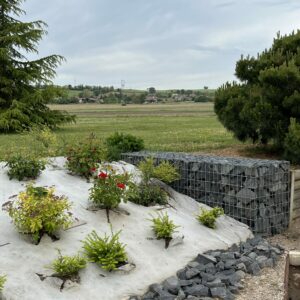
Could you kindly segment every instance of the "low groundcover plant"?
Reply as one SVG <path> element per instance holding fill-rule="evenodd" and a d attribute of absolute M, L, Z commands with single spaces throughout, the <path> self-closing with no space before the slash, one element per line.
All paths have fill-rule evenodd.
<path fill-rule="evenodd" d="M 42 170 L 44 170 L 47 163 L 47 160 L 29 155 L 15 154 L 17 155 L 8 156 L 6 165 L 9 169 L 8 170 L 8 175 L 10 179 L 14 179 L 14 178 L 20 181 L 24 180 L 25 179 L 35 179 L 38 177 Z"/>
<path fill-rule="evenodd" d="M 158 239 L 165 239 L 165 248 L 168 248 L 170 240 L 172 239 L 172 235 L 176 232 L 176 229 L 181 226 L 176 226 L 172 220 L 171 221 L 167 213 L 163 214 L 164 213 L 159 213 L 158 212 L 157 217 L 153 217 L 149 220 L 154 224 L 152 224 L 152 228 L 155 234 Z"/>
<path fill-rule="evenodd" d="M 0 278 L 0 293 L 1 293 L 4 287 L 4 285 L 6 281 L 7 280 L 5 275 L 1 275 Z"/>
<path fill-rule="evenodd" d="M 76 282 L 80 282 L 79 272 L 80 270 L 85 268 L 87 264 L 86 259 L 80 256 L 79 254 L 71 256 L 64 256 L 62 255 L 60 250 L 58 250 L 58 258 L 53 261 L 47 268 L 54 271 L 54 274 L 51 275 L 51 277 L 57 277 L 63 280 L 63 282 L 61 286 L 61 290 L 62 290 L 67 279 Z"/>
<path fill-rule="evenodd" d="M 55 232 L 61 229 L 65 229 L 71 224 L 72 220 L 71 213 L 68 211 L 71 206 L 68 200 L 65 196 L 56 196 L 54 188 L 35 187 L 30 183 L 26 188 L 26 190 L 20 193 L 15 200 L 7 203 L 7 210 L 15 225 L 19 231 L 25 234 L 31 234 L 35 243 L 38 244 L 44 234 L 48 234 L 50 237 L 55 238 Z"/>
<path fill-rule="evenodd" d="M 104 237 L 99 237 L 95 231 L 92 231 L 86 238 L 83 242 L 83 248 L 87 257 L 89 261 L 99 264 L 103 269 L 108 271 L 112 271 L 123 265 L 127 263 L 127 255 L 125 249 L 125 245 L 120 242 L 119 238 L 121 231 L 115 233 L 111 233 L 111 236 L 107 235 L 106 233 Z"/>
<path fill-rule="evenodd" d="M 207 227 L 214 229 L 216 227 L 215 223 L 217 218 L 222 215 L 224 214 L 224 210 L 222 208 L 218 207 L 215 207 L 209 210 L 203 209 L 202 208 L 200 213 L 197 217 L 197 220 Z"/>

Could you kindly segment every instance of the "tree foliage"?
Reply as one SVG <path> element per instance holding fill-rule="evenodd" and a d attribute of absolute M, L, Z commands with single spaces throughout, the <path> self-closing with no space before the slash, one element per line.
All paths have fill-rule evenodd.
<path fill-rule="evenodd" d="M 46 105 L 51 99 L 56 97 L 60 94 L 60 90 L 52 85 L 51 81 L 55 75 L 55 70 L 62 62 L 65 59 L 59 55 L 51 55 L 33 60 L 27 59 L 26 54 L 38 54 L 38 43 L 46 33 L 47 24 L 42 21 L 22 22 L 16 18 L 26 13 L 20 7 L 24 0 L 0 0 L 0 132 L 14 132 L 26 130 L 30 128 L 34 125 L 45 125 L 54 128 L 61 123 L 74 121 L 74 117 L 66 113 L 49 109 Z M 41 84 L 46 85 L 40 89 Z"/>
<path fill-rule="evenodd" d="M 226 128 L 233 132 L 238 139 L 242 141 L 250 140 L 264 144 L 272 142 L 281 150 L 284 146 L 284 142 L 290 123 L 290 118 L 294 118 L 298 123 L 300 120 L 300 30 L 289 35 L 281 36 L 279 33 L 274 40 L 271 48 L 264 51 L 256 57 L 243 57 L 236 63 L 236 75 L 240 82 L 226 83 L 217 90 L 215 102 L 215 110 L 219 119 Z"/>

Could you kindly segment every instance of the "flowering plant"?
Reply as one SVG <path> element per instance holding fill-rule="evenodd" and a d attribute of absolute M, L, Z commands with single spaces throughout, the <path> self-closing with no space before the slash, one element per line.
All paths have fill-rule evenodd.
<path fill-rule="evenodd" d="M 86 141 L 80 142 L 74 146 L 67 149 L 67 159 L 66 166 L 68 170 L 75 174 L 82 176 L 88 179 L 96 172 L 98 167 L 98 163 L 100 163 L 104 156 L 104 152 L 103 148 L 101 144 L 94 136 L 90 136 Z"/>
<path fill-rule="evenodd" d="M 89 199 L 99 208 L 106 209 L 107 213 L 108 223 L 109 221 L 109 210 L 116 208 L 122 200 L 125 202 L 127 201 L 126 188 L 130 184 L 130 177 L 128 173 L 122 174 L 116 174 L 112 169 L 105 172 L 101 171 L 95 178 L 93 187 L 90 190 L 90 195 Z"/>

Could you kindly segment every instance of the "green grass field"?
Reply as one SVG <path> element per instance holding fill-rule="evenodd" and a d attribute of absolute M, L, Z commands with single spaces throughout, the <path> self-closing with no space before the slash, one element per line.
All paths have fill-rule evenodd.
<path fill-rule="evenodd" d="M 237 140 L 233 138 L 232 134 L 226 131 L 218 121 L 213 111 L 213 103 L 174 103 L 172 104 L 132 105 L 123 106 L 117 105 L 85 104 L 67 105 L 51 105 L 51 109 L 61 109 L 77 115 L 77 120 L 76 124 L 65 125 L 56 131 L 60 145 L 75 142 L 87 136 L 93 132 L 98 137 L 103 139 L 116 131 L 133 134 L 141 137 L 145 140 L 146 148 L 152 150 L 178 151 L 191 152 L 204 151 L 209 152 L 210 150 L 221 149 L 235 145 L 240 144 Z M 29 137 L 24 134 L 20 135 L 15 134 L 7 135 L 0 135 L 0 159 L 2 159 L 7 152 L 17 152 L 23 149 L 30 149 L 31 145 Z"/>

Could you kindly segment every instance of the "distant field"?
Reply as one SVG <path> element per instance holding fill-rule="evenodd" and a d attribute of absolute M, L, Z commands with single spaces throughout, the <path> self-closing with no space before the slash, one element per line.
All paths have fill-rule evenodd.
<path fill-rule="evenodd" d="M 64 110 L 77 115 L 77 120 L 76 124 L 65 125 L 56 131 L 61 145 L 67 143 L 77 141 L 82 138 L 86 137 L 93 132 L 100 138 L 104 138 L 116 131 L 130 133 L 141 137 L 145 140 L 146 148 L 152 150 L 179 151 L 189 152 L 206 151 L 220 149 L 239 144 L 239 142 L 228 132 L 223 127 L 218 121 L 214 112 L 212 103 L 182 103 L 178 104 L 126 105 L 128 106 L 112 105 L 90 104 L 62 105 L 50 105 L 51 109 L 57 109 Z M 21 148 L 30 149 L 30 143 L 27 135 L 0 135 L 0 160 L 9 151 L 20 151 Z"/>

